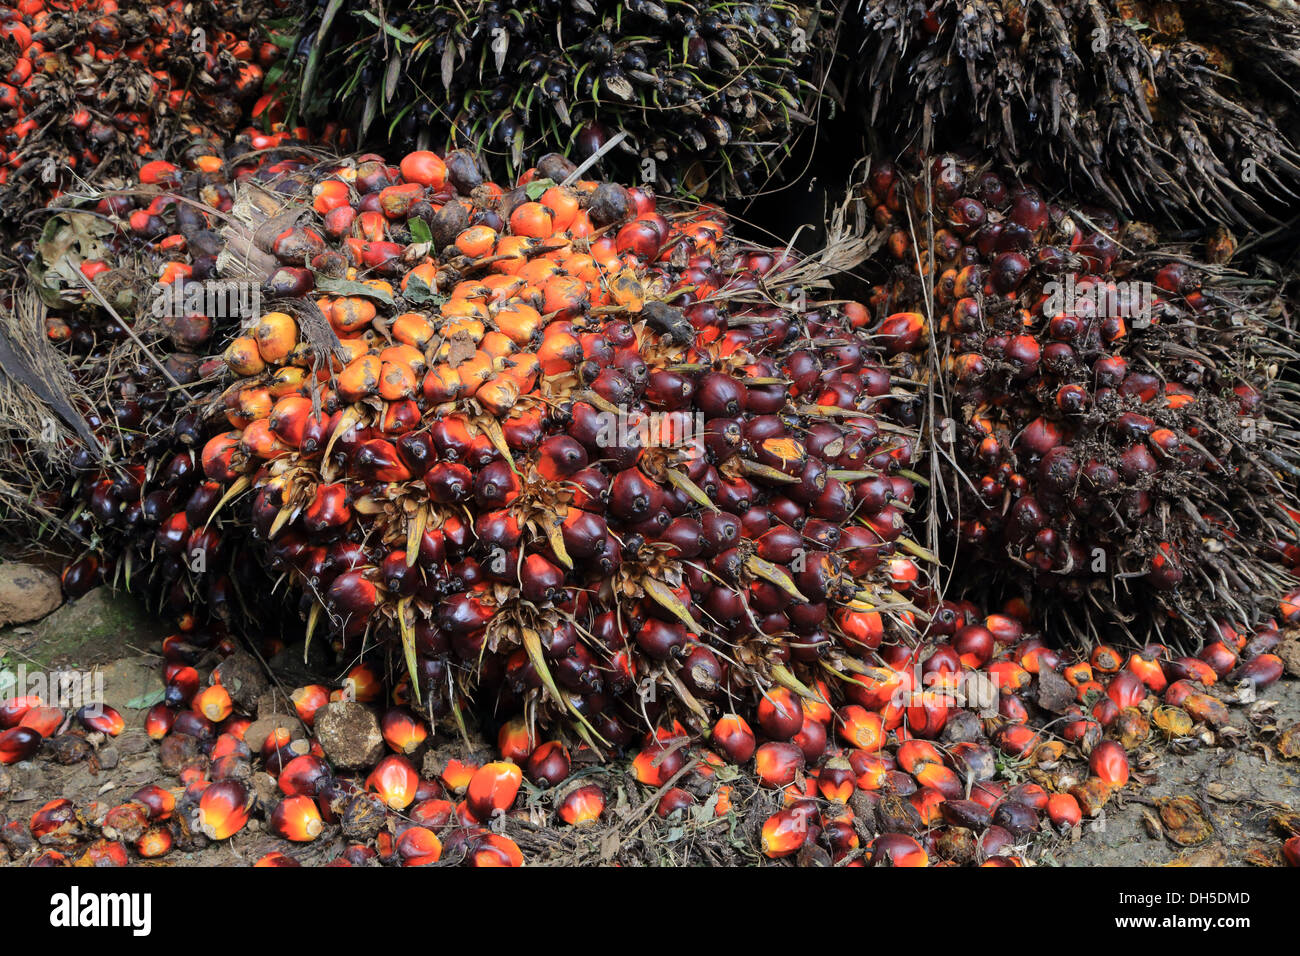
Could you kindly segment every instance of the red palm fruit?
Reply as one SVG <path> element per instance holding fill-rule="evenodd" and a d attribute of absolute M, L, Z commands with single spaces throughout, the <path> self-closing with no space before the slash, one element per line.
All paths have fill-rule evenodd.
<path fill-rule="evenodd" d="M 321 758 L 312 754 L 303 754 L 292 759 L 283 765 L 277 778 L 279 789 L 287 796 L 315 796 L 322 785 L 331 779 L 329 765 Z"/>
<path fill-rule="evenodd" d="M 1070 829 L 1078 825 L 1082 819 L 1082 813 L 1078 801 L 1068 793 L 1056 793 L 1049 797 L 1046 810 L 1053 825 L 1062 830 Z"/>
<path fill-rule="evenodd" d="M 1134 707 L 1138 706 L 1147 695 L 1147 688 L 1136 675 L 1128 671 L 1121 671 L 1113 676 L 1107 685 L 1106 691 L 1107 695 L 1119 708 Z"/>
<path fill-rule="evenodd" d="M 564 571 L 539 554 L 529 554 L 524 559 L 520 573 L 521 593 L 524 599 L 535 604 L 549 603 L 555 600 L 564 587 Z"/>
<path fill-rule="evenodd" d="M 665 819 L 673 814 L 686 810 L 695 805 L 696 801 L 693 795 L 679 787 L 673 787 L 666 791 L 660 798 L 656 805 L 656 813 L 661 819 Z"/>
<path fill-rule="evenodd" d="M 146 714 L 145 727 L 148 736 L 155 741 L 160 741 L 170 733 L 175 717 L 175 710 L 163 703 L 159 703 L 152 706 Z"/>
<path fill-rule="evenodd" d="M 898 833 L 883 833 L 872 842 L 868 854 L 868 862 L 874 866 L 909 867 L 924 867 L 930 865 L 927 853 L 918 841 L 907 835 Z"/>
<path fill-rule="evenodd" d="M 1286 840 L 1283 846 L 1283 855 L 1288 865 L 1294 867 L 1300 867 L 1300 836 L 1293 836 Z"/>
<path fill-rule="evenodd" d="M 286 796 L 273 810 L 268 821 L 268 829 L 279 837 L 296 842 L 309 842 L 318 837 L 322 829 L 322 820 L 315 802 L 310 796 Z"/>
<path fill-rule="evenodd" d="M 758 747 L 755 754 L 755 770 L 761 784 L 773 788 L 781 788 L 791 784 L 804 766 L 804 757 L 802 751 L 794 744 L 779 742 L 767 742 Z"/>
<path fill-rule="evenodd" d="M 688 642 L 689 635 L 684 626 L 654 618 L 648 618 L 636 635 L 636 644 L 652 659 L 660 661 L 668 660 L 679 655 Z"/>
<path fill-rule="evenodd" d="M 805 843 L 809 834 L 808 814 L 800 809 L 788 807 L 767 818 L 762 826 L 761 837 L 762 851 L 767 857 L 775 859 L 788 856 L 798 851 Z"/>
<path fill-rule="evenodd" d="M 1000 749 L 1009 756 L 1018 757 L 1028 756 L 1036 748 L 1040 741 L 1039 735 L 1028 727 L 1016 724 L 1008 724 L 999 729 L 995 737 L 995 741 Z"/>
<path fill-rule="evenodd" d="M 1095 647 L 1090 657 L 1090 662 L 1093 670 L 1099 673 L 1111 674 L 1118 672 L 1123 665 L 1124 660 L 1120 653 L 1110 646 L 1102 644 Z"/>
<path fill-rule="evenodd" d="M 1164 662 L 1164 670 L 1171 681 L 1180 681 L 1185 680 L 1199 683 L 1205 687 L 1211 686 L 1218 681 L 1218 676 L 1210 666 L 1198 658 L 1184 656 Z"/>
<path fill-rule="evenodd" d="M 35 707 L 28 709 L 19 722 L 18 727 L 30 729 L 38 734 L 43 738 L 47 738 L 56 733 L 66 720 L 66 714 L 62 709 L 50 707 Z"/>
<path fill-rule="evenodd" d="M 401 831 L 395 842 L 396 853 L 401 857 L 403 866 L 423 866 L 438 862 L 441 857 L 443 848 L 442 843 L 433 830 L 422 826 L 413 826 Z"/>
<path fill-rule="evenodd" d="M 1123 787 L 1128 781 L 1130 772 L 1128 759 L 1123 747 L 1115 741 L 1105 740 L 1095 746 L 1089 758 L 1089 767 L 1091 772 L 1104 783 L 1113 788 Z"/>
<path fill-rule="evenodd" d="M 0 765 L 12 764 L 29 759 L 37 752 L 43 739 L 40 734 L 30 728 L 22 727 L 13 727 L 0 733 Z"/>
<path fill-rule="evenodd" d="M 82 706 L 76 713 L 78 719 L 87 729 L 101 733 L 111 737 L 119 736 L 125 729 L 125 720 L 117 710 L 104 704 Z"/>
<path fill-rule="evenodd" d="M 593 824 L 598 821 L 605 808 L 606 800 L 603 790 L 595 784 L 589 784 L 575 789 L 566 795 L 559 805 L 558 814 L 564 822 L 574 826 Z"/>
<path fill-rule="evenodd" d="M 241 782 L 229 779 L 213 783 L 204 790 L 199 800 L 198 819 L 199 828 L 210 840 L 227 840 L 247 824 L 253 797 Z"/>
<path fill-rule="evenodd" d="M 403 810 L 413 802 L 419 785 L 419 776 L 415 769 L 406 758 L 398 755 L 391 755 L 382 759 L 366 778 L 366 788 L 377 795 L 388 808 L 395 810 Z"/>
<path fill-rule="evenodd" d="M 685 764 L 684 748 L 678 745 L 678 741 L 668 741 L 656 740 L 641 750 L 633 761 L 633 770 L 637 780 L 646 786 L 661 787 L 679 771 Z"/>
<path fill-rule="evenodd" d="M 521 763 L 532 753 L 534 746 L 527 722 L 523 715 L 518 715 L 502 725 L 498 733 L 498 749 L 503 760 Z"/>
<path fill-rule="evenodd" d="M 43 706 L 43 700 L 38 695 L 27 695 L 0 700 L 0 728 L 6 729 L 17 726 L 25 714 L 33 708 Z"/>
<path fill-rule="evenodd" d="M 224 720 L 232 714 L 233 705 L 229 694 L 221 684 L 213 684 L 196 694 L 191 703 L 193 710 L 215 724 Z"/>
<path fill-rule="evenodd" d="M 466 794 L 467 806 L 476 819 L 482 822 L 489 822 L 497 812 L 505 812 L 513 805 L 522 781 L 522 772 L 519 766 L 513 763 L 499 761 L 485 764 L 471 777 Z"/>
<path fill-rule="evenodd" d="M 868 752 L 878 752 L 884 743 L 885 733 L 884 721 L 880 714 L 873 713 L 858 705 L 850 704 L 840 709 L 837 716 L 839 723 L 838 731 L 841 739 L 851 747 Z"/>
<path fill-rule="evenodd" d="M 519 867 L 524 865 L 523 855 L 516 843 L 508 838 L 495 833 L 489 833 L 476 840 L 468 861 L 472 867 Z"/>
<path fill-rule="evenodd" d="M 29 830 L 34 838 L 48 842 L 54 842 L 53 838 L 73 835 L 77 828 L 76 809 L 73 803 L 65 798 L 57 798 L 46 803 L 32 815 L 29 821 Z"/>
<path fill-rule="evenodd" d="M 729 714 L 719 718 L 712 729 L 712 743 L 732 762 L 738 764 L 746 763 L 753 755 L 756 748 L 755 735 L 746 721 L 736 714 Z"/>
<path fill-rule="evenodd" d="M 173 838 L 169 829 L 155 826 L 148 829 L 134 841 L 134 848 L 139 855 L 147 859 L 152 859 L 164 856 L 173 848 Z"/>
<path fill-rule="evenodd" d="M 295 711 L 304 724 L 309 727 L 313 726 L 315 717 L 318 711 L 329 702 L 329 690 L 324 686 L 317 683 L 296 688 L 290 695 Z"/>
<path fill-rule="evenodd" d="M 803 724 L 799 733 L 791 740 L 804 754 L 806 762 L 810 765 L 817 763 L 826 752 L 828 741 L 826 724 L 819 720 L 813 720 L 806 711 Z"/>
<path fill-rule="evenodd" d="M 1225 677 L 1237 664 L 1237 654 L 1222 641 L 1215 641 L 1203 647 L 1197 657 L 1211 667 L 1219 678 Z M 1159 692 L 1163 687 L 1158 688 L 1152 687 L 1154 691 Z"/>
<path fill-rule="evenodd" d="M 386 744 L 396 753 L 409 756 L 420 750 L 427 738 L 427 730 L 424 722 L 403 708 L 393 708 L 386 711 L 381 720 L 381 730 Z"/>
<path fill-rule="evenodd" d="M 149 784 L 139 789 L 132 795 L 131 800 L 146 807 L 150 819 L 154 821 L 163 821 L 169 819 L 175 807 L 176 800 L 174 794 L 155 784 Z"/>
<path fill-rule="evenodd" d="M 273 851 L 262 856 L 253 864 L 253 868 L 288 868 L 301 867 L 302 863 L 280 851 Z"/>
<path fill-rule="evenodd" d="M 1236 676 L 1239 681 L 1250 681 L 1257 689 L 1269 686 L 1277 681 L 1281 677 L 1284 670 L 1284 663 L 1281 658 L 1273 654 L 1265 653 L 1258 656 L 1249 661 L 1239 669 Z"/>
<path fill-rule="evenodd" d="M 74 862 L 73 866 L 94 867 L 123 867 L 129 865 L 129 858 L 125 846 L 120 842 L 105 840 L 98 840 L 88 846 L 80 857 Z"/>
<path fill-rule="evenodd" d="M 803 709 L 799 697 L 786 687 L 774 686 L 768 689 L 759 701 L 757 710 L 758 722 L 765 733 L 775 741 L 788 741 L 801 731 L 803 724 Z"/>
<path fill-rule="evenodd" d="M 859 789 L 870 792 L 878 791 L 884 788 L 888 779 L 888 775 L 894 768 L 893 762 L 883 757 L 860 750 L 853 750 L 848 757 L 850 765 L 856 775 L 856 784 Z"/>
<path fill-rule="evenodd" d="M 418 802 L 409 809 L 408 816 L 415 824 L 435 829 L 441 829 L 451 823 L 455 815 L 455 806 L 449 801 L 442 799 L 427 799 Z"/>
<path fill-rule="evenodd" d="M 1198 723 L 1204 723 L 1214 727 L 1220 727 L 1227 724 L 1229 718 L 1227 709 L 1221 701 L 1207 694 L 1199 693 L 1190 693 L 1181 703 L 1182 708 Z"/>
<path fill-rule="evenodd" d="M 588 454 L 580 443 L 567 435 L 560 434 L 547 438 L 537 448 L 536 465 L 539 473 L 549 481 L 562 481 L 588 466 Z"/>
<path fill-rule="evenodd" d="M 542 742 L 528 757 L 524 769 L 530 781 L 540 786 L 554 787 L 568 777 L 571 765 L 568 750 L 558 741 Z"/>
<path fill-rule="evenodd" d="M 919 704 L 913 704 L 905 709 L 905 721 L 909 732 L 919 737 L 928 738 L 936 738 L 946 725 L 950 708 L 946 694 L 926 689 L 918 695 L 912 695 L 911 700 L 920 700 Z"/>
<path fill-rule="evenodd" d="M 820 770 L 817 777 L 817 789 L 825 799 L 847 804 L 856 787 L 856 775 L 849 761 L 842 757 L 832 757 Z"/>

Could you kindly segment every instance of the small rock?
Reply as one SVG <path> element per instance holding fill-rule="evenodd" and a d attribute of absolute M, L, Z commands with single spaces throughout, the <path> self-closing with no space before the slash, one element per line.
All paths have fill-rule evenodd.
<path fill-rule="evenodd" d="M 119 751 L 115 745 L 110 745 L 101 749 L 98 753 L 98 762 L 102 770 L 110 770 L 114 769 L 118 766 L 120 759 Z"/>
<path fill-rule="evenodd" d="M 247 713 L 257 713 L 258 699 L 269 690 L 269 683 L 260 662 L 247 653 L 238 652 L 226 658 L 215 670 L 220 682 L 230 695 L 237 710 Z"/>
<path fill-rule="evenodd" d="M 67 766 L 81 762 L 89 758 L 93 752 L 91 745 L 84 736 L 69 733 L 50 738 L 46 743 L 46 753 L 58 764 Z"/>
<path fill-rule="evenodd" d="M 23 563 L 6 563 L 0 566 L 0 626 L 26 623 L 38 620 L 53 612 L 63 603 L 61 586 L 58 576 L 43 568 Z"/>
<path fill-rule="evenodd" d="M 267 772 L 256 772 L 252 777 L 251 784 L 259 805 L 265 808 L 274 808 L 284 796 L 279 789 L 276 779 Z"/>
<path fill-rule="evenodd" d="M 317 713 L 314 723 L 316 734 L 328 760 L 338 768 L 345 770 L 367 770 L 384 755 L 385 746 L 378 719 L 368 708 L 358 702 L 338 701 L 327 705 Z"/>
<path fill-rule="evenodd" d="M 1038 678 L 1037 699 L 1039 706 L 1054 714 L 1062 714 L 1071 705 L 1075 703 L 1075 689 L 1069 685 L 1062 675 L 1050 668 L 1044 667 L 1039 670 Z"/>
<path fill-rule="evenodd" d="M 0 797 L 7 795 L 13 787 L 13 780 L 12 775 L 6 766 L 0 766 Z"/>

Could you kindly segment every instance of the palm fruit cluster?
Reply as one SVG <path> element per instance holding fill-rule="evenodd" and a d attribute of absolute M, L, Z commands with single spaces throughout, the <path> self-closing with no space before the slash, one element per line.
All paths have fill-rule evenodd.
<path fill-rule="evenodd" d="M 62 354 L 71 382 L 67 413 L 80 427 L 52 445 L 29 435 L 10 437 L 30 468 L 26 483 L 43 512 L 61 516 L 57 529 L 74 554 L 63 575 L 65 592 L 74 597 L 105 581 L 148 594 L 153 604 L 182 620 L 187 643 L 202 648 L 226 639 L 225 626 L 255 609 L 268 630 L 275 617 L 263 604 L 270 582 L 258 564 L 237 560 L 237 543 L 227 541 L 214 515 L 224 490 L 204 480 L 197 456 L 211 432 L 203 408 L 219 390 L 220 351 L 249 316 L 240 313 L 261 297 L 260 287 L 207 286 L 227 245 L 217 229 L 233 218 L 237 193 L 307 165 L 308 131 L 278 128 L 265 133 L 251 128 L 231 139 L 195 140 L 178 165 L 159 160 L 140 167 L 135 188 L 111 191 L 86 208 L 64 210 L 50 216 L 43 239 L 20 250 L 43 300 L 44 335 Z"/>
<path fill-rule="evenodd" d="M 78 0 L 72 3 L 23 0 L 0 10 L 0 202 L 11 212 L 36 207 L 63 193 L 83 191 L 90 184 L 130 182 L 137 167 L 149 159 L 167 158 L 182 149 L 191 137 L 233 132 L 253 114 L 275 111 L 270 99 L 262 96 L 264 79 L 282 52 L 257 25 L 278 8 L 275 2 L 199 4 Z M 8 227 L 19 219 L 6 217 Z"/>
<path fill-rule="evenodd" d="M 464 699 L 541 724 L 562 718 L 593 744 L 627 742 L 634 726 L 668 712 L 701 726 L 715 709 L 749 708 L 773 681 L 798 688 L 840 656 L 851 659 L 913 623 L 909 594 L 923 583 L 916 562 L 930 555 L 905 534 L 916 435 L 891 419 L 891 373 L 857 331 L 861 307 L 804 308 L 812 268 L 736 242 L 716 209 L 662 209 L 647 190 L 577 178 L 574 164 L 552 153 L 508 191 L 487 181 L 472 155 L 416 151 L 395 167 L 372 155 L 298 177 L 300 220 L 273 236 L 271 268 L 297 285 L 228 346 L 224 358 L 235 380 L 222 399 L 227 424 L 202 450 L 203 475 L 239 503 L 274 572 L 283 574 L 313 634 L 323 627 L 347 656 L 376 641 L 395 649 L 412 698 L 434 718 L 463 718 Z M 267 210 L 278 225 L 298 215 Z"/>
<path fill-rule="evenodd" d="M 884 318 L 875 329 L 890 350 L 930 348 L 941 397 L 934 413 L 935 432 L 953 460 L 939 475 L 946 492 L 936 518 L 960 542 L 960 553 L 989 558 L 1011 583 L 1054 593 L 1069 632 L 1088 645 L 1104 637 L 1101 628 L 1119 627 L 1134 640 L 1216 641 L 1225 630 L 1250 630 L 1292 580 L 1278 557 L 1296 542 L 1296 418 L 1292 319 L 1278 303 L 1275 286 L 1222 265 L 1232 256 L 1233 238 L 1219 230 L 1202 245 L 1163 243 L 1153 228 L 1068 199 L 1053 201 L 1034 183 L 1006 177 L 994 166 L 946 155 L 898 166 L 884 160 L 873 165 L 862 191 L 897 263 L 887 283 L 874 287 L 872 303 Z"/>
<path fill-rule="evenodd" d="M 1300 72 L 1300 12 L 1291 4 L 1210 0 L 1183 3 L 1076 0 L 986 2 L 888 0 L 859 4 L 863 38 L 856 68 L 872 119 L 906 146 L 917 136 L 922 147 L 934 151 L 974 146 L 1010 164 L 1033 163 L 1051 182 L 1127 213 L 1180 222 L 1266 223 L 1295 198 L 1300 180 L 1300 122 L 1295 93 Z"/>
<path fill-rule="evenodd" d="M 582 160 L 622 132 L 628 136 L 601 161 L 608 177 L 714 197 L 750 194 L 776 174 L 793 141 L 817 116 L 824 76 L 835 44 L 834 17 L 825 4 L 776 2 L 699 5 L 670 0 L 632 2 L 544 0 L 522 4 L 480 0 L 468 4 L 424 1 L 385 4 L 353 0 L 318 5 L 304 18 L 294 64 L 300 75 L 299 105 L 307 119 L 342 117 L 365 137 L 371 131 L 387 144 L 410 149 L 468 147 L 514 178 L 523 168 L 524 157 L 555 150 Z"/>
<path fill-rule="evenodd" d="M 1162 739 L 1179 754 L 1205 746 L 1234 746 L 1230 708 L 1275 683 L 1284 666 L 1273 652 L 1283 635 L 1271 622 L 1249 639 L 1235 633 L 1191 658 L 1154 644 L 1131 654 L 1103 644 L 1077 660 L 1049 646 L 1024 602 L 1014 600 L 993 614 L 966 600 L 939 603 L 923 644 L 885 642 L 845 687 L 842 703 L 832 708 L 828 673 L 810 698 L 773 686 L 752 715 L 724 714 L 702 735 L 670 720 L 633 742 L 628 771 L 655 809 L 646 826 L 620 840 L 617 860 L 629 862 L 670 828 L 728 827 L 749 843 L 748 852 L 810 865 L 1022 865 L 1057 845 L 1153 769 L 1151 743 Z M 294 713 L 253 719 L 257 662 L 219 647 L 197 655 L 172 642 L 163 649 L 168 663 L 166 699 L 150 710 L 144 723 L 174 784 L 159 782 L 83 804 L 56 797 L 26 817 L 0 821 L 0 856 L 13 863 L 122 865 L 227 840 L 262 867 L 329 861 L 329 865 L 519 865 L 546 850 L 536 825 L 618 833 L 618 817 L 606 813 L 617 777 L 578 772 L 593 756 L 586 744 L 538 738 L 521 714 L 499 725 L 496 760 L 485 750 L 450 758 L 431 752 L 433 737 L 401 687 L 370 664 L 356 664 L 336 689 L 315 683 L 292 690 Z M 74 713 L 30 694 L 0 705 L 0 793 L 5 764 L 37 758 L 71 764 L 90 759 L 96 740 L 120 734 L 127 723 L 111 707 Z M 1155 801 L 1166 836 L 1185 846 L 1205 840 L 1212 828 L 1204 808 L 1185 796 Z M 337 726 L 369 721 L 384 743 L 359 765 L 354 751 L 334 751 Z M 1297 838 L 1291 814 L 1274 820 L 1283 840 L 1268 852 L 1296 864 Z M 1280 756 L 1294 756 L 1300 740 L 1298 724 L 1281 732 L 1274 744 Z M 1278 609 L 1284 627 L 1300 623 L 1300 609 L 1293 596 Z M 259 771 L 275 781 L 272 788 L 251 785 Z"/>

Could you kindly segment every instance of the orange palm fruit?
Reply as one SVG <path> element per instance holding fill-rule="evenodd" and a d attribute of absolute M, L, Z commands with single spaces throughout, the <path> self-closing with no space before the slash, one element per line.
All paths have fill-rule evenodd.
<path fill-rule="evenodd" d="M 885 833 L 877 837 L 871 844 L 868 857 L 872 866 L 915 867 L 924 867 L 929 865 L 928 855 L 920 843 L 913 838 L 904 834 L 894 833 Z"/>
<path fill-rule="evenodd" d="M 378 382 L 378 392 L 380 397 L 391 403 L 411 398 L 417 393 L 418 377 L 410 365 L 387 362 L 377 359 L 380 363 Z"/>
<path fill-rule="evenodd" d="M 262 357 L 255 338 L 246 335 L 237 337 L 232 341 L 223 354 L 223 358 L 229 368 L 237 375 L 243 377 L 251 377 L 259 374 L 265 369 L 265 361 Z"/>
<path fill-rule="evenodd" d="M 430 187 L 436 190 L 441 188 L 446 180 L 447 169 L 444 161 L 433 152 L 425 150 L 418 150 L 407 154 L 400 162 L 399 169 L 403 178 L 408 182 Z"/>
<path fill-rule="evenodd" d="M 221 684 L 214 684 L 197 693 L 191 702 L 193 709 L 214 723 L 219 723 L 229 717 L 233 708 L 232 702 L 228 692 Z"/>
<path fill-rule="evenodd" d="M 524 865 L 523 855 L 518 846 L 510 839 L 495 833 L 489 833 L 477 840 L 469 858 L 470 865 L 476 867 L 519 867 Z"/>
<path fill-rule="evenodd" d="M 368 299 L 358 296 L 346 296 L 333 301 L 328 317 L 333 328 L 340 334 L 354 333 L 368 327 L 377 314 L 376 306 Z"/>
<path fill-rule="evenodd" d="M 427 730 L 424 722 L 403 708 L 391 708 L 385 712 L 381 721 L 381 729 L 385 742 L 394 752 L 408 756 L 417 752 L 427 739 Z"/>
<path fill-rule="evenodd" d="M 273 851 L 262 856 L 253 864 L 253 868 L 288 868 L 301 867 L 302 863 L 280 851 Z"/>
<path fill-rule="evenodd" d="M 449 365 L 441 364 L 430 369 L 423 379 L 422 386 L 422 393 L 426 401 L 435 404 L 440 404 L 455 400 L 464 390 L 465 386 L 458 372 Z"/>
<path fill-rule="evenodd" d="M 236 780 L 228 779 L 213 783 L 204 790 L 199 800 L 198 824 L 204 834 L 214 840 L 228 839 L 245 826 L 248 821 L 252 797 L 243 784 Z"/>
<path fill-rule="evenodd" d="M 485 764 L 471 778 L 466 793 L 466 801 L 469 809 L 476 819 L 486 823 L 498 812 L 504 812 L 512 806 L 517 795 L 522 781 L 522 770 L 517 764 L 502 761 Z"/>
<path fill-rule="evenodd" d="M 495 247 L 498 236 L 496 231 L 487 225 L 478 225 L 470 227 L 459 234 L 455 241 L 455 245 L 462 254 L 473 259 L 483 258 L 490 255 Z"/>
<path fill-rule="evenodd" d="M 354 402 L 359 401 L 373 394 L 378 390 L 382 369 L 382 364 L 377 356 L 363 355 L 351 361 L 338 377 L 337 390 L 340 398 L 346 402 Z"/>
<path fill-rule="evenodd" d="M 304 795 L 286 797 L 278 803 L 272 812 L 268 822 L 268 828 L 278 836 L 296 842 L 309 842 L 318 837 L 322 829 L 322 820 L 315 801 L 312 797 Z"/>
<path fill-rule="evenodd" d="M 366 788 L 377 794 L 387 807 L 396 810 L 403 810 L 414 801 L 419 784 L 419 777 L 415 769 L 406 758 L 398 755 L 389 755 L 381 760 L 366 778 Z"/>
<path fill-rule="evenodd" d="M 560 818 L 566 823 L 573 826 L 581 826 L 596 823 L 605 809 L 606 801 L 604 791 L 594 783 L 576 788 L 565 796 L 561 802 L 558 811 Z"/>
<path fill-rule="evenodd" d="M 407 312 L 399 315 L 394 318 L 390 326 L 390 334 L 399 343 L 408 345 L 422 352 L 432 339 L 435 333 L 434 327 L 425 316 L 414 312 Z"/>
<path fill-rule="evenodd" d="M 648 786 L 661 787 L 678 772 L 685 763 L 684 748 L 657 740 L 641 750 L 633 761 L 633 771 L 638 781 Z"/>
<path fill-rule="evenodd" d="M 173 839 L 170 830 L 165 827 L 154 826 L 150 828 L 135 841 L 134 848 L 139 855 L 147 859 L 159 858 L 169 852 L 173 845 Z"/>
<path fill-rule="evenodd" d="M 1095 671 L 1108 674 L 1117 672 L 1123 665 L 1124 659 L 1118 651 L 1108 645 L 1097 645 L 1090 657 L 1090 663 Z"/>
<path fill-rule="evenodd" d="M 298 342 L 298 331 L 297 324 L 291 316 L 282 312 L 272 312 L 264 315 L 253 329 L 252 334 L 257 343 L 260 355 L 267 364 L 280 364 L 290 356 Z"/>
<path fill-rule="evenodd" d="M 787 807 L 767 818 L 762 826 L 761 837 L 761 846 L 763 854 L 774 859 L 785 857 L 797 852 L 808 838 L 808 816 L 805 810 L 794 807 Z"/>
<path fill-rule="evenodd" d="M 396 852 L 402 858 L 403 866 L 422 866 L 438 862 L 442 853 L 442 842 L 433 830 L 422 826 L 414 826 L 406 829 L 398 836 L 395 845 Z"/>
<path fill-rule="evenodd" d="M 879 751 L 884 743 L 885 733 L 884 721 L 880 714 L 873 713 L 856 704 L 849 704 L 840 709 L 838 716 L 839 725 L 838 730 L 840 738 L 851 747 L 869 752 Z"/>
<path fill-rule="evenodd" d="M 822 797 L 829 800 L 847 804 L 856 789 L 856 775 L 849 761 L 843 757 L 833 757 L 821 768 L 817 778 L 817 788 Z"/>
<path fill-rule="evenodd" d="M 456 794 L 464 793 L 475 772 L 479 769 L 478 765 L 465 763 L 453 757 L 447 764 L 440 776 L 445 785 Z"/>

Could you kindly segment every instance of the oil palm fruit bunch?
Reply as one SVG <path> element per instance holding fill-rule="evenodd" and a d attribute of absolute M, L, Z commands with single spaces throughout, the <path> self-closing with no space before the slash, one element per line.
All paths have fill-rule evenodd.
<path fill-rule="evenodd" d="M 995 165 L 944 155 L 906 164 L 875 163 L 862 190 L 896 262 L 890 281 L 875 288 L 873 303 L 883 317 L 876 329 L 891 350 L 933 345 L 933 374 L 939 385 L 934 427 L 957 467 L 938 475 L 946 490 L 936 519 L 967 552 L 989 559 L 1008 579 L 1060 597 L 1055 606 L 1078 639 L 1094 644 L 1101 628 L 1121 628 L 1139 645 L 1149 640 L 1216 641 L 1221 627 L 1250 630 L 1290 585 L 1277 553 L 1296 540 L 1296 390 L 1286 371 L 1295 365 L 1294 330 L 1271 285 L 1228 267 L 1234 240 L 1222 229 L 1198 243 L 1163 243 L 1154 228 L 1065 198 L 1056 201 L 1032 182 L 1006 177 Z"/>
<path fill-rule="evenodd" d="M 463 716 L 464 701 L 543 722 L 564 718 L 595 742 L 626 741 L 631 723 L 670 709 L 701 725 L 717 706 L 749 707 L 773 681 L 803 688 L 828 658 L 849 657 L 912 625 L 909 598 L 928 552 L 905 535 L 916 435 L 887 416 L 912 399 L 891 393 L 891 373 L 853 324 L 861 309 L 801 306 L 826 267 L 820 259 L 797 263 L 735 241 L 716 210 L 662 208 L 645 189 L 576 178 L 574 165 L 552 153 L 507 190 L 488 182 L 470 154 L 415 151 L 393 167 L 376 156 L 285 174 L 254 233 L 269 233 L 258 266 L 269 278 L 261 316 L 224 351 L 232 380 L 218 406 L 228 428 L 205 443 L 199 459 L 203 473 L 258 542 L 264 562 L 297 600 L 311 636 L 323 631 L 348 657 L 375 642 L 388 649 L 414 703 L 437 718 Z"/>
<path fill-rule="evenodd" d="M 43 205 L 49 198 L 99 182 L 130 183 L 135 169 L 149 159 L 168 158 L 197 132 L 231 134 L 253 114 L 275 110 L 269 98 L 261 99 L 266 72 L 280 58 L 280 50 L 258 25 L 278 8 L 274 0 L 217 4 L 92 0 L 65 3 L 25 0 L 0 10 L 0 200 L 11 212 Z M 7 226 L 19 221 L 15 215 L 6 217 Z"/>
<path fill-rule="evenodd" d="M 601 161 L 609 177 L 722 198 L 760 188 L 776 172 L 792 141 L 817 113 L 824 71 L 835 42 L 834 21 L 825 4 L 788 2 L 691 4 L 672 0 L 631 2 L 544 0 L 522 4 L 481 0 L 468 4 L 428 0 L 382 4 L 369 0 L 319 4 L 304 19 L 294 64 L 300 69 L 300 107 L 308 119 L 340 116 L 365 136 L 368 130 L 404 148 L 472 148 L 513 179 L 523 168 L 523 157 L 556 150 L 581 161 L 622 131 L 628 136 Z"/>
<path fill-rule="evenodd" d="M 859 80 L 868 97 L 871 120 L 897 135 L 900 146 L 919 138 L 919 146 L 934 151 L 973 145 L 1010 164 L 1034 163 L 1051 184 L 1123 212 L 1190 224 L 1208 219 L 1235 224 L 1266 222 L 1295 199 L 1300 178 L 1300 125 L 1295 92 L 1300 74 L 1300 13 L 1293 4 L 1199 0 L 1185 3 L 1071 0 L 957 3 L 949 0 L 887 0 L 860 4 L 862 39 Z"/>
<path fill-rule="evenodd" d="M 140 168 L 134 188 L 109 191 L 86 207 L 51 213 L 40 240 L 19 245 L 39 295 L 46 341 L 61 352 L 70 383 L 63 405 L 79 427 L 51 447 L 29 436 L 9 434 L 19 459 L 30 463 L 26 483 L 44 511 L 60 514 L 61 544 L 73 552 L 62 582 L 71 597 L 105 581 L 140 591 L 192 629 L 199 623 L 215 626 L 185 638 L 194 648 L 216 643 L 243 608 L 262 616 L 259 600 L 270 592 L 264 568 L 240 561 L 220 522 L 221 489 L 204 480 L 197 455 L 210 434 L 203 409 L 219 395 L 220 352 L 261 297 L 261 287 L 212 281 L 225 245 L 217 230 L 237 213 L 234 194 L 257 183 L 275 181 L 305 165 L 307 131 L 249 129 L 227 142 L 194 140 L 178 164 L 155 160 Z"/>

